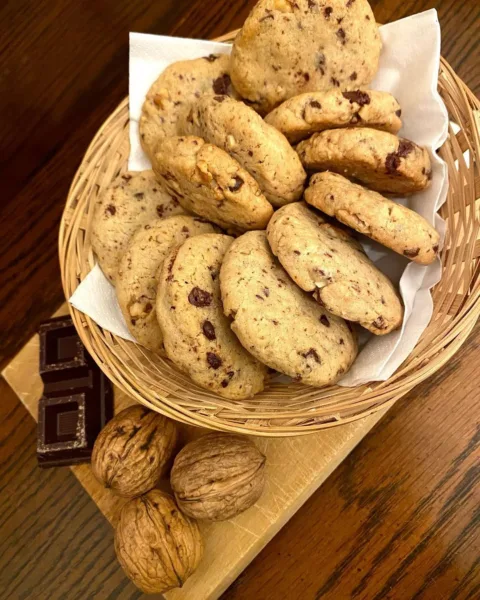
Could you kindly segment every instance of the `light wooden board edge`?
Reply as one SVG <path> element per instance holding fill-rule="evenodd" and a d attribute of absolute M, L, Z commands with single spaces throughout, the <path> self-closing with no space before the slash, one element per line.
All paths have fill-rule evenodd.
<path fill-rule="evenodd" d="M 358 421 L 311 435 L 293 438 L 254 438 L 256 444 L 267 457 L 267 484 L 264 494 L 255 506 L 232 520 L 220 523 L 200 523 L 205 546 L 204 557 L 198 569 L 185 584 L 183 588 L 170 591 L 164 596 L 169 600 L 214 600 L 219 597 L 352 450 L 385 414 L 385 410 Z M 34 336 L 3 371 L 3 376 L 35 419 L 42 385 L 38 372 L 38 337 Z M 71 468 L 74 474 L 108 520 L 114 525 L 119 510 L 125 501 L 106 490 L 95 480 L 88 464 Z M 184 442 L 204 433 L 201 429 L 180 425 L 181 437 Z M 120 410 L 134 401 L 115 389 L 115 410 Z M 66 303 L 56 314 L 66 314 L 68 310 Z M 163 481 L 160 487 L 168 491 L 168 481 Z"/>

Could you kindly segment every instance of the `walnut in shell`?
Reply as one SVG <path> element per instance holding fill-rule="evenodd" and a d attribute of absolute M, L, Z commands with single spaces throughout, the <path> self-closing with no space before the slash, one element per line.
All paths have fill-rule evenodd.
<path fill-rule="evenodd" d="M 224 433 L 212 433 L 204 436 L 186 445 L 176 457 L 171 473 L 171 484 L 179 507 L 186 514 L 194 518 L 219 521 L 228 519 L 244 511 L 255 503 L 262 494 L 265 476 L 265 457 L 247 437 Z"/>
<path fill-rule="evenodd" d="M 144 495 L 127 502 L 122 509 L 115 534 L 115 549 L 118 560 L 127 575 L 137 587 L 146 593 L 162 593 L 173 588 L 181 586 L 197 567 L 202 557 L 203 545 L 197 523 L 181 513 L 170 496 L 155 489 Z"/>
<path fill-rule="evenodd" d="M 135 497 L 147 492 L 157 484 L 173 451 L 177 437 L 176 425 L 164 416 L 139 405 L 135 405 L 123 410 L 108 422 L 95 441 L 91 462 L 92 470 L 96 478 L 107 488 L 124 497 Z"/>

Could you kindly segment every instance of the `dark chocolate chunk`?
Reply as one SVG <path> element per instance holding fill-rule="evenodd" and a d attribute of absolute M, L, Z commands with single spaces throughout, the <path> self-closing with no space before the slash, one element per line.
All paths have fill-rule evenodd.
<path fill-rule="evenodd" d="M 213 62 L 217 60 L 219 57 L 220 56 L 215 54 L 211 54 L 205 57 L 202 57 L 209 62 Z"/>
<path fill-rule="evenodd" d="M 107 213 L 111 215 L 115 215 L 116 211 L 116 210 L 115 206 L 110 204 L 106 207 L 105 211 L 106 215 Z"/>
<path fill-rule="evenodd" d="M 376 328 L 381 330 L 386 328 L 386 324 L 384 319 L 383 316 L 379 316 L 376 320 L 372 322 L 372 326 Z"/>
<path fill-rule="evenodd" d="M 336 87 L 340 87 L 340 81 L 333 77 L 331 77 L 331 81 L 332 85 Z"/>
<path fill-rule="evenodd" d="M 215 340 L 216 338 L 215 329 L 213 325 L 210 321 L 206 320 L 202 325 L 202 329 L 203 333 L 207 339 L 211 340 Z"/>
<path fill-rule="evenodd" d="M 434 253 L 438 253 L 439 247 L 439 245 L 437 244 L 433 246 L 432 249 Z"/>
<path fill-rule="evenodd" d="M 309 103 L 311 107 L 320 109 L 322 108 L 321 104 L 317 101 L 315 100 L 313 100 Z"/>
<path fill-rule="evenodd" d="M 320 364 L 321 362 L 320 358 L 319 358 L 318 354 L 314 348 L 310 348 L 307 352 L 302 354 L 303 357 L 309 359 L 307 358 L 312 357 L 315 361 L 316 363 Z"/>
<path fill-rule="evenodd" d="M 321 315 L 320 319 L 319 319 L 322 324 L 327 327 L 330 327 L 330 323 L 326 315 Z"/>
<path fill-rule="evenodd" d="M 236 175 L 232 177 L 234 184 L 231 186 L 229 186 L 229 190 L 233 192 L 235 192 L 239 190 L 242 186 L 244 184 L 244 180 L 240 177 Z"/>
<path fill-rule="evenodd" d="M 360 90 L 354 90 L 356 91 L 344 92 L 342 93 L 343 97 L 347 99 L 352 103 L 356 103 L 362 106 L 370 104 L 371 100 L 370 95 Z"/>
<path fill-rule="evenodd" d="M 339 28 L 336 34 L 338 38 L 342 43 L 343 44 L 345 44 L 346 39 L 346 35 L 344 30 L 342 29 L 344 28 Z"/>
<path fill-rule="evenodd" d="M 347 0 L 346 7 L 349 8 L 355 1 L 356 0 Z"/>
<path fill-rule="evenodd" d="M 135 195 L 134 193 L 134 197 L 138 200 L 142 200 L 144 197 L 144 193 L 136 193 Z"/>
<path fill-rule="evenodd" d="M 228 90 L 231 83 L 231 80 L 229 75 L 225 73 L 213 81 L 213 89 L 216 94 L 223 95 L 228 94 Z"/>
<path fill-rule="evenodd" d="M 212 302 L 212 294 L 199 288 L 200 287 L 194 287 L 188 295 L 188 299 L 191 304 L 197 307 L 203 307 L 210 306 Z"/>
<path fill-rule="evenodd" d="M 324 8 L 324 15 L 326 19 L 329 19 L 332 12 L 333 12 L 333 8 L 328 6 Z"/>
<path fill-rule="evenodd" d="M 396 116 L 401 117 L 402 111 L 403 110 L 399 109 L 395 112 Z"/>
<path fill-rule="evenodd" d="M 410 258 L 414 258 L 414 257 L 418 256 L 419 252 L 420 252 L 420 248 L 419 247 L 417 248 L 405 249 L 403 252 L 404 255 Z"/>
<path fill-rule="evenodd" d="M 396 172 L 400 164 L 400 158 L 395 154 L 397 153 L 391 153 L 386 156 L 385 166 L 387 174 L 392 174 Z"/>
<path fill-rule="evenodd" d="M 219 368 L 222 364 L 222 360 L 219 356 L 212 352 L 207 352 L 206 356 L 209 366 L 215 370 Z"/>
<path fill-rule="evenodd" d="M 404 158 L 413 151 L 415 146 L 414 143 L 404 139 L 400 139 L 399 145 L 396 153 L 400 158 Z"/>

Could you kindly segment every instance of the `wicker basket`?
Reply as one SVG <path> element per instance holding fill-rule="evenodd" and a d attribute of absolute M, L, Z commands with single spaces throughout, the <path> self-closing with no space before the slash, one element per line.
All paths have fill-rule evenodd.
<path fill-rule="evenodd" d="M 388 381 L 354 388 L 329 387 L 318 389 L 294 383 L 288 384 L 273 383 L 265 392 L 248 401 L 229 401 L 199 388 L 169 362 L 102 329 L 88 317 L 70 306 L 74 323 L 85 346 L 113 383 L 138 401 L 174 419 L 197 426 L 265 436 L 280 436 L 306 434 L 355 420 L 387 407 L 438 370 L 456 353 L 471 331 L 480 313 L 480 237 L 480 103 L 442 58 L 439 80 L 439 89 L 452 119 L 461 128 L 457 135 L 450 128 L 450 136 L 439 152 L 448 165 L 450 180 L 449 194 L 440 214 L 447 221 L 447 234 L 442 255 L 443 277 L 433 291 L 434 310 L 432 320 L 411 355 Z M 59 250 L 62 279 L 65 294 L 68 299 L 95 263 L 90 240 L 93 207 L 97 197 L 126 166 L 129 149 L 128 136 L 128 97 L 117 108 L 103 125 L 90 145 L 72 183 L 60 227 Z M 222 36 L 221 41 L 231 41 L 236 32 Z M 463 156 L 469 150 L 469 162 Z"/>

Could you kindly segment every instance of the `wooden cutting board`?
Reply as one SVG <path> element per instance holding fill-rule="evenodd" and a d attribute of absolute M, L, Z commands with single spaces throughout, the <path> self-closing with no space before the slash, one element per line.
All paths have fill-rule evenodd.
<path fill-rule="evenodd" d="M 205 546 L 204 557 L 198 569 L 181 589 L 173 590 L 164 595 L 169 600 L 213 600 L 219 597 L 253 559 L 382 417 L 387 410 L 383 410 L 369 417 L 319 433 L 299 437 L 275 439 L 254 438 L 256 444 L 267 457 L 267 484 L 263 495 L 256 505 L 232 520 L 220 523 L 200 523 Z M 38 401 L 41 396 L 43 387 L 38 371 L 39 341 L 35 335 L 3 371 L 4 377 L 36 420 L 38 416 Z M 108 520 L 114 525 L 120 508 L 125 501 L 102 487 L 94 478 L 89 465 L 71 467 L 74 474 Z M 182 441 L 188 441 L 203 434 L 206 430 L 179 424 Z M 119 390 L 115 388 L 115 413 L 135 402 Z M 54 316 L 68 314 L 66 303 Z M 168 481 L 163 481 L 160 486 L 169 492 Z"/>

